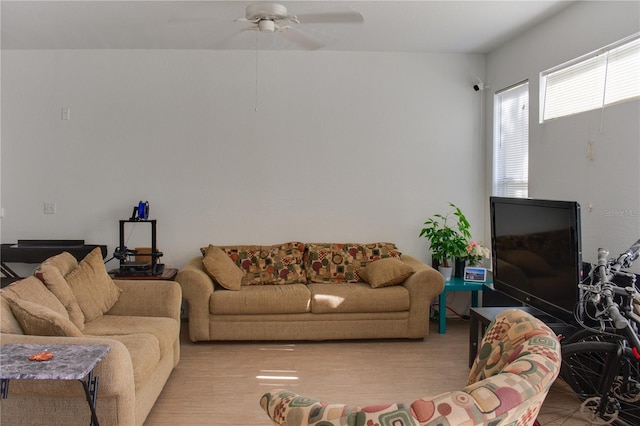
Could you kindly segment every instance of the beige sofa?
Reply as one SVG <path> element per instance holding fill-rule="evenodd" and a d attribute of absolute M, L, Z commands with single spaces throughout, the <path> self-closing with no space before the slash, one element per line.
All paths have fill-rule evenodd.
<path fill-rule="evenodd" d="M 193 259 L 179 271 L 176 280 L 181 284 L 183 297 L 187 303 L 190 338 L 193 342 L 215 340 L 318 340 L 386 338 L 424 338 L 429 332 L 430 302 L 443 290 L 444 282 L 442 275 L 427 265 L 407 255 L 402 255 L 393 243 L 351 244 L 324 244 L 291 242 L 272 246 L 210 246 L 201 249 L 203 255 Z"/>
<path fill-rule="evenodd" d="M 106 344 L 111 349 L 93 371 L 98 380 L 97 417 L 101 425 L 142 425 L 180 357 L 180 319 L 181 289 L 177 283 L 166 281 L 136 281 L 110 280 L 98 249 L 78 263 L 72 255 L 65 253 L 51 258 L 38 267 L 34 275 L 12 284 L 0 291 L 0 344 Z M 10 425 L 65 425 L 90 423 L 90 411 L 81 384 L 74 380 L 20 380 L 10 380 L 8 397 L 1 400 L 0 423 Z"/>

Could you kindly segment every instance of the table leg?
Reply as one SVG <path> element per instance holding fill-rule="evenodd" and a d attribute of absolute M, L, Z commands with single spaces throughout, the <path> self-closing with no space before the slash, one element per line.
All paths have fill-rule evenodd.
<path fill-rule="evenodd" d="M 0 394 L 2 399 L 6 399 L 8 395 L 9 379 L 1 379 L 0 384 Z"/>
<path fill-rule="evenodd" d="M 446 290 L 443 290 L 439 296 L 439 334 L 446 334 Z"/>
<path fill-rule="evenodd" d="M 90 371 L 86 379 L 87 380 L 79 380 L 82 384 L 88 404 L 91 411 L 91 421 L 90 426 L 99 426 L 99 424 L 96 413 L 97 388 L 98 386 L 98 378 L 93 376 L 93 371 Z"/>
<path fill-rule="evenodd" d="M 473 290 L 472 292 L 471 290 L 471 307 L 478 307 L 478 292 L 477 290 Z"/>

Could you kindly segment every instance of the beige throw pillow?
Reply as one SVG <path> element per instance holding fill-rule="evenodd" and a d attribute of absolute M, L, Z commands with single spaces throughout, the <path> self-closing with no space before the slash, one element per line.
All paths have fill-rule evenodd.
<path fill-rule="evenodd" d="M 64 276 L 64 268 L 60 269 L 55 262 L 50 262 L 53 258 L 46 261 L 35 270 L 34 275 L 42 281 L 45 285 L 60 301 L 66 309 L 70 319 L 80 330 L 84 329 L 84 325 L 85 317 L 71 288 Z M 70 256 L 75 260 L 69 253 L 64 253 L 54 257 L 65 256 Z M 75 262 L 75 268 L 77 268 L 77 262 Z M 68 274 L 71 270 L 66 272 Z"/>
<path fill-rule="evenodd" d="M 13 283 L 2 290 L 3 294 L 6 298 L 26 300 L 46 307 L 60 314 L 64 317 L 68 319 L 68 312 L 59 300 L 39 279 L 34 276 L 30 276 Z"/>
<path fill-rule="evenodd" d="M 89 253 L 79 264 L 77 268 L 68 274 L 65 278 L 77 300 L 78 304 L 84 315 L 87 322 L 95 320 L 111 309 L 118 300 L 121 290 L 113 281 L 107 272 L 103 262 L 100 248 L 96 248 Z"/>
<path fill-rule="evenodd" d="M 82 337 L 82 333 L 71 321 L 60 314 L 42 305 L 32 302 L 15 298 L 6 298 L 15 317 L 23 331 L 26 335 L 53 336 Z"/>
<path fill-rule="evenodd" d="M 377 288 L 396 285 L 403 282 L 414 273 L 413 268 L 397 258 L 385 258 L 371 262 L 359 272 L 360 277 L 366 282 L 370 284 L 372 288 Z"/>
<path fill-rule="evenodd" d="M 208 275 L 226 289 L 231 290 L 241 290 L 241 283 L 244 273 L 228 255 L 224 251 L 217 247 L 209 244 L 203 259 L 203 266 Z"/>

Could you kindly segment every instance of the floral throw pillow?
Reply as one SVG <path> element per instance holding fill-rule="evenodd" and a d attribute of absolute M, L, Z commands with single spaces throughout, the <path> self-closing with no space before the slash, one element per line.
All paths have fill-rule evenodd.
<path fill-rule="evenodd" d="M 401 258 L 401 253 L 398 249 L 394 243 L 384 242 L 377 242 L 364 245 L 364 257 L 367 262 L 371 262 L 377 260 L 385 258 Z"/>
<path fill-rule="evenodd" d="M 329 283 L 360 282 L 360 277 L 358 271 L 366 266 L 366 263 L 363 245 L 356 243 L 333 244 L 327 243 L 321 243 L 317 244 L 309 244 L 305 262 L 309 278 L 311 282 L 324 283 Z"/>
<path fill-rule="evenodd" d="M 224 246 L 220 247 L 242 270 L 245 275 L 242 281 L 242 285 L 282 285 L 298 283 L 306 283 L 306 272 L 303 267 L 303 257 L 305 245 L 299 242 L 290 242 L 282 244 L 269 246 Z"/>

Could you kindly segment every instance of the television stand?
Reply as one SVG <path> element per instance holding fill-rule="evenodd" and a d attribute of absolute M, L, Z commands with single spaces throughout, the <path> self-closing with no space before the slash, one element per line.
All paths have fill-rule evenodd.
<path fill-rule="evenodd" d="M 479 342 L 489 324 L 497 315 L 506 310 L 511 309 L 519 309 L 529 313 L 542 321 L 554 331 L 558 336 L 562 335 L 566 337 L 571 335 L 578 329 L 573 325 L 567 323 L 544 312 L 536 308 L 528 306 L 511 306 L 507 307 L 494 307 L 472 308 L 470 310 L 469 356 L 469 368 L 471 368 L 476 357 L 479 347 Z"/>

